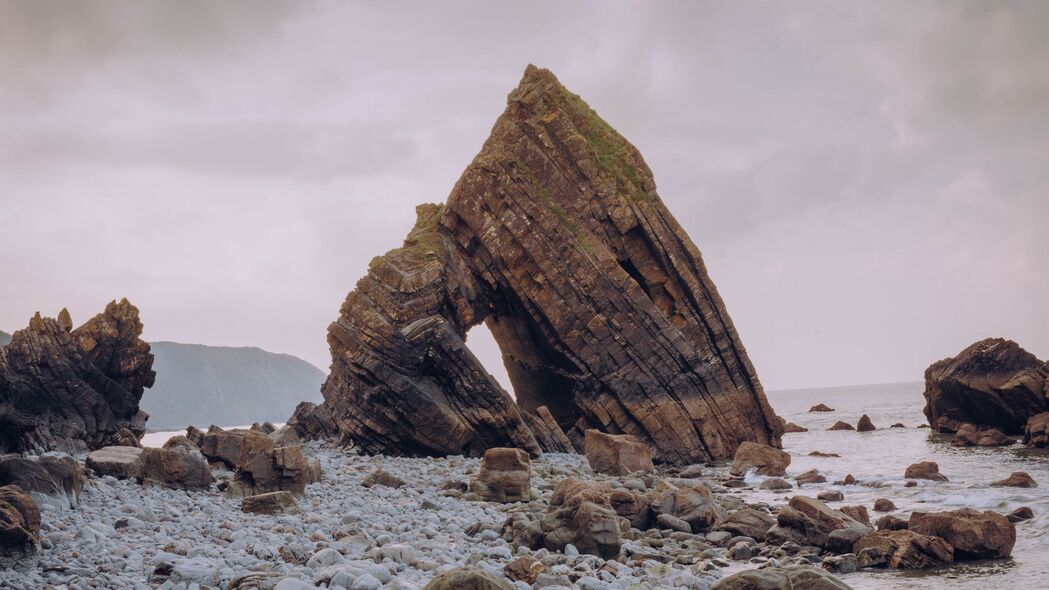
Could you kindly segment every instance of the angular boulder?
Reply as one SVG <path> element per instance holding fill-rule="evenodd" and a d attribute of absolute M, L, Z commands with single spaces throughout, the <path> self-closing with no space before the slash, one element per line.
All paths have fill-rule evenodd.
<path fill-rule="evenodd" d="M 728 458 L 744 440 L 779 447 L 782 430 L 700 254 L 658 196 L 652 174 L 636 149 L 546 70 L 529 66 L 481 149 L 452 190 L 446 204 L 418 207 L 418 220 L 402 247 L 377 257 L 344 302 L 338 319 L 328 327 L 333 369 L 322 389 L 324 410 L 344 441 L 354 441 L 363 452 L 416 456 L 460 454 L 478 456 L 493 446 L 521 448 L 536 456 L 542 449 L 523 415 L 545 406 L 575 446 L 587 429 L 630 434 L 652 449 L 654 460 L 677 464 Z M 485 322 L 500 347 L 517 401 L 504 391 L 465 344 L 468 329 Z"/>
<path fill-rule="evenodd" d="M 206 460 L 199 452 L 177 449 L 144 448 L 139 458 L 139 468 L 135 477 L 141 483 L 159 484 L 169 488 L 191 490 L 207 490 L 214 480 Z"/>
<path fill-rule="evenodd" d="M 461 568 L 448 571 L 435 577 L 425 586 L 422 590 L 514 590 L 514 586 L 505 578 L 479 568 Z"/>
<path fill-rule="evenodd" d="M 271 515 L 287 513 L 298 513 L 299 509 L 293 495 L 287 491 L 277 491 L 244 497 L 241 502 L 241 511 L 248 513 L 253 513 Z"/>
<path fill-rule="evenodd" d="M 1049 378 L 1049 365 L 1023 349 L 1015 342 L 999 338 L 990 338 L 972 344 L 955 357 L 937 361 L 925 371 L 925 414 L 931 427 L 941 432 L 956 432 L 965 422 L 975 425 L 981 430 L 996 428 L 1008 435 L 1022 435 L 1029 417 L 1049 410 L 1049 401 L 1046 396 L 1046 383 Z"/>
<path fill-rule="evenodd" d="M 908 522 L 908 530 L 924 535 L 941 537 L 954 548 L 954 556 L 956 560 L 1002 558 L 1010 555 L 1016 540 L 1016 526 L 1005 516 L 992 511 L 981 512 L 968 508 L 952 511 L 931 513 L 921 512 L 912 513 Z"/>
<path fill-rule="evenodd" d="M 726 518 L 727 512 L 715 498 L 708 487 L 702 483 L 687 487 L 680 487 L 663 480 L 657 480 L 653 489 L 649 494 L 649 504 L 651 512 L 657 517 L 664 514 L 672 516 L 686 522 L 691 528 L 692 533 L 707 532 L 713 526 Z"/>
<path fill-rule="evenodd" d="M 609 503 L 606 489 L 602 486 L 566 477 L 558 483 L 550 500 L 548 510 L 540 520 L 542 545 L 552 551 L 563 551 L 566 544 L 573 544 L 580 552 L 597 555 L 608 560 L 619 555 L 621 544 L 619 517 Z"/>
<path fill-rule="evenodd" d="M 728 532 L 735 536 L 744 536 L 752 538 L 760 542 L 764 540 L 769 529 L 776 524 L 776 518 L 764 511 L 748 507 L 732 512 L 722 521 L 712 528 L 716 531 L 723 531 Z"/>
<path fill-rule="evenodd" d="M 731 475 L 741 476 L 747 473 L 750 469 L 754 469 L 758 475 L 779 477 L 785 475 L 786 467 L 792 462 L 789 454 L 779 449 L 747 441 L 740 444 L 735 453 L 730 470 Z"/>
<path fill-rule="evenodd" d="M 146 414 L 138 408 L 144 389 L 153 385 L 155 377 L 149 345 L 140 339 L 143 327 L 136 308 L 125 299 L 107 305 L 105 311 L 74 330 L 67 314 L 61 314 L 62 321 L 35 314 L 27 328 L 14 332 L 10 343 L 0 348 L 0 434 L 0 452 L 37 453 L 56 450 L 73 454 L 112 445 L 136 445 L 145 430 Z"/>
<path fill-rule="evenodd" d="M 927 461 L 913 464 L 907 467 L 905 471 L 904 478 L 909 479 L 920 479 L 936 481 L 948 481 L 947 477 L 941 474 L 937 462 Z"/>
<path fill-rule="evenodd" d="M 832 532 L 843 529 L 870 529 L 839 510 L 832 509 L 820 500 L 803 496 L 795 496 L 777 513 L 777 524 L 767 532 L 766 542 L 780 544 L 789 541 L 802 545 L 825 547 Z"/>
<path fill-rule="evenodd" d="M 651 451 L 647 446 L 639 442 L 632 435 L 611 435 L 592 429 L 585 431 L 585 453 L 591 467 L 595 472 L 616 475 L 625 475 L 636 472 L 650 472 L 654 470 Z"/>
<path fill-rule="evenodd" d="M 0 486 L 0 569 L 19 568 L 35 564 L 40 551 L 40 527 L 41 523 L 39 509 L 31 497 L 19 487 L 14 485 Z"/>
<path fill-rule="evenodd" d="M 833 431 L 854 431 L 855 429 L 852 425 L 846 422 L 842 421 L 837 421 L 830 427 L 826 430 Z"/>
<path fill-rule="evenodd" d="M 803 566 L 797 567 L 750 569 L 729 575 L 710 586 L 710 590 L 851 590 L 849 586 L 833 575 L 819 568 Z"/>
<path fill-rule="evenodd" d="M 481 461 L 478 475 L 470 481 L 470 490 L 479 495 L 483 500 L 498 502 L 526 502 L 531 500 L 531 467 L 528 453 L 521 449 L 505 448 L 493 448 L 486 451 Z"/>
<path fill-rule="evenodd" d="M 99 476 L 110 476 L 120 479 L 129 479 L 135 477 L 139 470 L 142 448 L 121 446 L 109 446 L 90 452 L 86 459 L 85 466 Z"/>
<path fill-rule="evenodd" d="M 862 567 L 884 566 L 895 569 L 921 569 L 944 566 L 954 561 L 954 548 L 940 537 L 923 535 L 909 530 L 881 530 L 863 537 L 855 543 L 852 550 L 857 556 L 858 564 Z"/>
<path fill-rule="evenodd" d="M 868 432 L 876 430 L 876 428 L 867 414 L 862 415 L 857 424 L 856 429 L 859 432 Z"/>
<path fill-rule="evenodd" d="M 1030 417 L 1025 426 L 1023 443 L 1028 446 L 1038 448 L 1042 448 L 1049 447 L 1049 412 L 1043 412 Z"/>
<path fill-rule="evenodd" d="M 1035 488 L 1039 485 L 1030 475 L 1025 472 L 1013 472 L 1009 477 L 990 483 L 990 487 L 1005 487 L 1028 488 Z"/>

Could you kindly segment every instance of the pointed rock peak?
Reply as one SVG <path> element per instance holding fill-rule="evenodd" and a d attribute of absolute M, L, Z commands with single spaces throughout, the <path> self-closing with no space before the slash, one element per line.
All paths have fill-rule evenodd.
<path fill-rule="evenodd" d="M 57 318 L 60 326 L 61 327 L 68 332 L 73 329 L 73 324 L 71 316 L 67 308 L 63 308 L 59 313 Z"/>

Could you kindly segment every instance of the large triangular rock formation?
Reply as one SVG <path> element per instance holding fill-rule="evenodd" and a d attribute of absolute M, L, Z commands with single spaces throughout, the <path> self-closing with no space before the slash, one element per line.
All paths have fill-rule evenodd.
<path fill-rule="evenodd" d="M 139 403 L 145 388 L 152 386 L 155 378 L 149 344 L 139 339 L 143 328 L 136 307 L 125 299 L 107 305 L 105 311 L 74 330 L 68 311 L 62 310 L 57 319 L 35 316 L 26 328 L 15 332 L 10 343 L 0 348 L 0 452 L 39 452 L 55 450 L 77 452 L 112 445 L 136 445 L 144 430 L 147 415 L 139 410 Z"/>
<path fill-rule="evenodd" d="M 729 457 L 743 440 L 778 445 L 781 428 L 698 251 L 657 195 L 652 175 L 638 151 L 548 71 L 530 66 L 482 149 L 455 186 L 445 205 L 419 206 L 418 221 L 402 247 L 376 259 L 343 304 L 340 318 L 328 328 L 333 364 L 318 408 L 341 432 L 367 452 L 414 455 L 479 454 L 491 446 L 514 446 L 538 453 L 543 440 L 566 440 L 548 427 L 560 428 L 579 447 L 585 429 L 632 434 L 652 447 L 658 460 L 677 463 Z M 492 378 L 464 343 L 466 330 L 484 321 L 501 348 L 517 403 Z M 523 413 L 541 416 L 544 434 L 537 439 Z"/>

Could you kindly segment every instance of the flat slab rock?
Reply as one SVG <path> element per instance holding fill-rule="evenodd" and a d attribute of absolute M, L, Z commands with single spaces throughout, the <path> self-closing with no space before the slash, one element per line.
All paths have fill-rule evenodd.
<path fill-rule="evenodd" d="M 753 367 L 698 250 L 660 199 L 651 172 L 638 151 L 547 70 L 529 66 L 483 147 L 459 179 L 445 204 L 417 207 L 418 220 L 401 247 L 376 258 L 344 302 L 338 319 L 328 329 L 333 368 L 322 390 L 325 401 L 308 412 L 316 431 L 333 425 L 340 438 L 366 452 L 410 456 L 479 455 L 491 447 L 519 447 L 534 456 L 544 450 L 580 449 L 585 430 L 630 434 L 652 449 L 655 461 L 682 464 L 729 457 L 744 440 L 779 447 L 783 424 L 769 405 Z M 488 373 L 465 343 L 468 329 L 484 322 L 503 353 L 517 403 Z M 552 429 L 551 421 L 526 419 L 545 406 L 564 437 Z"/>

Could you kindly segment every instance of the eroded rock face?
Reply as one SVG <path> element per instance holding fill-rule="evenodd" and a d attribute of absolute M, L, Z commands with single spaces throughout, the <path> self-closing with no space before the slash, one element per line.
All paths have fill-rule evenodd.
<path fill-rule="evenodd" d="M 34 458 L 9 455 L 0 457 L 0 486 L 14 485 L 32 496 L 37 505 L 47 504 L 57 509 L 77 508 L 84 482 L 79 463 L 70 457 L 45 456 Z"/>
<path fill-rule="evenodd" d="M 0 568 L 20 567 L 30 561 L 33 565 L 40 551 L 40 512 L 32 498 L 17 485 L 0 486 Z"/>
<path fill-rule="evenodd" d="M 930 366 L 925 373 L 925 414 L 931 427 L 942 432 L 955 432 L 966 423 L 975 425 L 978 431 L 996 427 L 1009 436 L 1023 434 L 1028 417 L 1049 410 L 1049 402 L 1046 397 L 1046 383 L 1049 378 L 1049 366 L 1010 340 L 991 338 L 974 343 L 955 357 L 942 360 Z"/>
<path fill-rule="evenodd" d="M 535 456 L 542 446 L 522 413 L 534 413 L 544 405 L 576 449 L 587 429 L 629 434 L 652 448 L 655 460 L 682 464 L 729 457 L 743 440 L 779 446 L 781 429 L 698 250 L 660 200 L 651 174 L 637 150 L 545 70 L 529 67 L 481 150 L 455 186 L 445 205 L 419 206 L 418 221 L 402 247 L 376 259 L 344 303 L 328 334 L 333 360 L 321 407 L 343 438 L 367 452 L 420 456 L 455 454 L 478 455 L 495 446 L 522 448 Z M 518 403 L 497 384 L 465 344 L 466 330 L 484 321 L 501 348 Z"/>
<path fill-rule="evenodd" d="M 155 377 L 149 345 L 140 339 L 142 327 L 137 308 L 125 299 L 108 304 L 105 311 L 72 331 L 68 312 L 59 320 L 35 315 L 27 328 L 14 332 L 10 344 L 0 347 L 0 452 L 40 452 L 57 450 L 75 453 L 111 445 L 136 445 L 144 432 L 147 415 L 138 409 L 144 389 L 153 385 Z"/>

